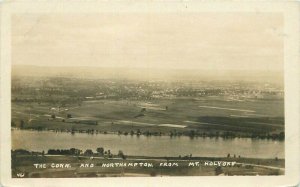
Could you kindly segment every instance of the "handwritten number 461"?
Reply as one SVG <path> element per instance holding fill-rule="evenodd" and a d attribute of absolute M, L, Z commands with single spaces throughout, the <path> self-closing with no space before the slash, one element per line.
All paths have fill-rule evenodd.
<path fill-rule="evenodd" d="M 21 178 L 25 176 L 25 174 L 23 173 L 17 173 L 17 177 L 20 177 Z"/>

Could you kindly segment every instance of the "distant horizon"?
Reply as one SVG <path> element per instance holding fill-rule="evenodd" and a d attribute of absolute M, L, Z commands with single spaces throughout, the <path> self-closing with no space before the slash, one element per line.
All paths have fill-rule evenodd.
<path fill-rule="evenodd" d="M 17 76 L 24 76 L 47 77 L 72 77 L 83 78 L 106 79 L 118 79 L 141 80 L 149 80 L 180 81 L 214 81 L 218 80 L 231 81 L 244 81 L 267 82 L 283 85 L 283 72 L 274 70 L 273 71 L 259 70 L 224 70 L 202 69 L 181 69 L 147 68 L 142 68 L 134 67 L 136 68 L 122 67 L 101 67 L 79 66 L 53 66 L 31 65 L 12 65 L 12 77 Z"/>
<path fill-rule="evenodd" d="M 40 67 L 59 68 L 86 68 L 90 69 L 97 68 L 102 69 L 100 68 L 119 69 L 137 69 L 164 70 L 178 70 L 197 71 L 218 71 L 222 72 L 235 71 L 240 71 L 259 72 L 284 72 L 284 70 L 282 69 L 239 69 L 235 68 L 229 69 L 222 69 L 202 68 L 177 68 L 169 67 L 171 68 L 163 67 L 136 67 L 116 66 L 98 66 L 78 65 L 74 65 L 76 66 L 68 65 L 54 65 L 48 64 L 49 65 L 44 65 L 20 64 L 12 64 L 12 67 L 23 67 L 21 66 L 28 67 Z"/>

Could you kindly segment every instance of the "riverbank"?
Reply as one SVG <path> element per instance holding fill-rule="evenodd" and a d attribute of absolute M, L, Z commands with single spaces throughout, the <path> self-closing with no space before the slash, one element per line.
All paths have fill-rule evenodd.
<path fill-rule="evenodd" d="M 76 133 L 82 133 L 94 135 L 95 134 L 112 134 L 126 136 L 160 136 L 179 137 L 184 136 L 192 138 L 196 138 L 200 137 L 205 138 L 222 138 L 226 139 L 239 138 L 243 138 L 260 139 L 275 140 L 284 141 L 284 134 L 283 132 L 276 134 L 277 133 L 261 135 L 257 134 L 237 134 L 229 132 L 221 133 L 223 134 L 217 133 L 196 132 L 195 130 L 179 132 L 175 131 L 165 132 L 150 132 L 149 130 L 145 131 L 141 131 L 140 129 L 135 130 L 131 130 L 130 132 L 126 131 L 124 132 L 119 130 L 117 131 L 106 131 L 91 129 L 82 130 L 74 129 L 60 129 L 56 128 L 56 129 L 52 128 L 48 129 L 49 128 L 42 128 L 40 127 L 36 128 L 32 127 L 26 128 L 20 128 L 12 127 L 11 130 L 23 130 L 42 131 L 46 131 L 58 133 L 69 133 L 73 135 Z"/>

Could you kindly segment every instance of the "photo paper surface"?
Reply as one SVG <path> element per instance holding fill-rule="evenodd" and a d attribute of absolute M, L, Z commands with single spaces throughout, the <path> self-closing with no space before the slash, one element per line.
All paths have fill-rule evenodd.
<path fill-rule="evenodd" d="M 133 181 L 143 179 L 147 181 L 180 179 L 185 180 L 214 176 L 216 180 L 234 176 L 247 177 L 273 177 L 291 179 L 289 171 L 291 160 L 300 155 L 291 146 L 299 147 L 299 112 L 299 106 L 292 103 L 299 100 L 298 71 L 290 67 L 299 67 L 299 60 L 289 58 L 291 42 L 287 43 L 287 38 L 300 37 L 289 30 L 289 23 L 292 19 L 287 14 L 287 7 L 298 7 L 292 3 L 274 4 L 274 9 L 258 10 L 258 5 L 265 5 L 230 3 L 237 8 L 211 8 L 210 4 L 190 2 L 146 3 L 128 3 L 122 2 L 110 4 L 101 1 L 94 9 L 92 3 L 67 4 L 62 7 L 55 7 L 58 3 L 31 5 L 42 8 L 37 11 L 30 8 L 30 4 L 14 5 L 20 9 L 6 8 L 1 19 L 9 23 L 2 33 L 2 46 L 8 46 L 1 55 L 1 71 L 6 73 L 1 75 L 2 119 L 7 118 L 1 133 L 10 132 L 2 137 L 9 141 L 6 148 L 1 148 L 2 159 L 9 158 L 5 175 L 10 181 L 25 180 L 49 180 L 63 178 L 107 181 L 112 180 Z"/>

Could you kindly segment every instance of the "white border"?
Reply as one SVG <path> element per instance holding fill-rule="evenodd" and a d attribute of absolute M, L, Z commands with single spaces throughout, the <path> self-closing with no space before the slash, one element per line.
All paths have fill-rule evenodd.
<path fill-rule="evenodd" d="M 213 2 L 203 1 L 137 1 L 129 0 L 117 1 L 77 0 L 70 1 L 64 0 L 42 0 L 38 1 L 22 0 L 17 1 L 8 1 L 2 2 L 1 9 L 1 52 L 0 50 L 1 58 L 1 89 L 0 98 L 1 110 L 0 114 L 1 126 L 0 138 L 1 142 L 0 163 L 1 174 L 0 183 L 5 186 L 85 186 L 93 185 L 110 186 L 168 186 L 166 185 L 179 186 L 193 185 L 200 186 L 293 186 L 299 183 L 300 170 L 299 165 L 299 157 L 300 111 L 299 107 L 300 103 L 300 84 L 299 37 L 300 30 L 299 23 L 299 5 L 296 1 L 292 2 L 274 1 L 217 1 Z M 153 178 L 149 177 L 145 178 L 136 177 L 114 178 L 89 178 L 63 179 L 59 178 L 51 179 L 19 179 L 11 178 L 10 139 L 10 118 L 11 114 L 10 107 L 10 71 L 11 73 L 10 18 L 11 14 L 18 13 L 90 13 L 113 12 L 218 12 L 234 12 L 281 12 L 284 16 L 284 36 L 285 99 L 285 109 L 286 129 L 285 150 L 286 168 L 284 176 L 262 176 L 256 177 L 250 176 L 228 177 L 230 176 L 204 177 L 157 177 Z"/>

